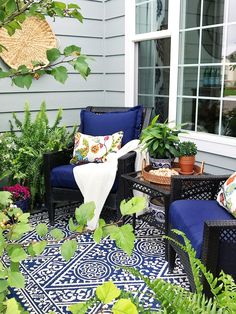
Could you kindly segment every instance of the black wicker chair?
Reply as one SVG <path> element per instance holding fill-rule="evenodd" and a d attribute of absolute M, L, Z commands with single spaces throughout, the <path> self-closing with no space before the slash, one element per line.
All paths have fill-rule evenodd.
<path fill-rule="evenodd" d="M 51 172 L 53 168 L 63 165 L 69 164 L 73 151 L 73 147 L 57 152 L 53 152 L 44 154 L 44 165 L 45 191 L 45 204 L 47 211 L 48 209 L 50 224 L 52 225 L 54 224 L 56 204 L 63 202 L 74 202 L 83 203 L 83 197 L 79 189 L 75 189 L 63 187 L 55 187 L 51 185 Z M 134 171 L 134 165 L 136 153 L 135 152 L 131 152 L 121 157 L 118 161 L 117 182 L 117 191 L 114 193 L 110 193 L 106 201 L 105 206 L 112 209 L 116 211 L 117 216 L 119 217 L 119 205 L 122 199 L 129 197 L 122 182 L 121 177 L 122 174 Z M 86 110 L 94 113 L 101 114 L 111 112 L 123 112 L 127 111 L 132 108 L 124 107 L 87 107 Z M 143 108 L 142 124 L 140 126 L 140 133 L 143 128 L 147 127 L 150 121 L 151 113 L 153 108 Z"/>
<path fill-rule="evenodd" d="M 219 274 L 221 270 L 231 275 L 236 279 L 236 270 L 235 266 L 236 254 L 236 221 L 230 214 L 226 213 L 229 217 L 225 220 L 217 220 L 217 217 L 209 221 L 203 221 L 203 235 L 200 258 L 203 263 L 215 276 Z M 214 209 L 214 201 L 221 187 L 228 176 L 202 175 L 200 176 L 176 176 L 172 178 L 171 191 L 171 204 L 166 215 L 168 227 L 168 235 L 176 240 L 180 240 L 177 235 L 172 232 L 171 214 L 174 206 L 179 205 L 180 210 L 187 205 L 185 213 L 191 215 L 192 205 L 194 203 L 187 200 L 213 200 L 205 205 L 212 205 Z M 176 252 L 177 253 L 188 277 L 192 291 L 195 291 L 195 286 L 189 260 L 187 254 L 177 245 L 171 241 L 167 241 L 168 259 L 169 270 L 172 272 L 175 265 Z M 202 278 L 204 289 L 204 293 L 208 296 L 212 296 L 208 285 L 204 278 Z M 200 206 L 196 208 L 196 212 L 201 216 L 202 210 Z M 186 200 L 185 203 L 179 201 L 173 202 L 177 200 Z M 191 228 L 191 232 L 193 232 L 193 225 Z"/>

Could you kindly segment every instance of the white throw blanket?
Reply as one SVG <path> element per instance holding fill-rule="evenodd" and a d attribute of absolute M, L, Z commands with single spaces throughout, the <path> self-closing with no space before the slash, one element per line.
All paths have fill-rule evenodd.
<path fill-rule="evenodd" d="M 96 206 L 94 218 L 88 222 L 88 228 L 92 230 L 96 229 L 101 212 L 108 195 L 115 181 L 118 163 L 118 158 L 126 154 L 131 151 L 136 151 L 137 155 L 136 154 L 135 171 L 141 170 L 142 165 L 142 161 L 144 153 L 139 146 L 139 140 L 132 140 L 122 147 L 117 153 L 113 153 L 108 156 L 108 160 L 103 163 L 90 163 L 74 167 L 73 171 L 76 182 L 84 198 L 84 202 L 94 201 Z"/>

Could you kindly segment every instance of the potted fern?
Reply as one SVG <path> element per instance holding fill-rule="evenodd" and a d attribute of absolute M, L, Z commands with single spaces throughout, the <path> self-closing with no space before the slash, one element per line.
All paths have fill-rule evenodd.
<path fill-rule="evenodd" d="M 180 173 L 182 174 L 189 175 L 193 174 L 193 170 L 195 162 L 195 156 L 197 153 L 197 147 L 195 143 L 190 141 L 182 141 L 184 142 L 180 142 L 178 146 L 179 159 Z"/>
<path fill-rule="evenodd" d="M 178 145 L 179 141 L 178 134 L 181 132 L 179 128 L 175 127 L 170 127 L 166 121 L 163 123 L 158 123 L 159 114 L 151 121 L 151 124 L 142 131 L 141 138 L 141 142 L 144 146 L 144 149 L 147 148 L 150 158 L 151 165 L 155 168 L 170 168 L 172 160 L 178 155 Z"/>

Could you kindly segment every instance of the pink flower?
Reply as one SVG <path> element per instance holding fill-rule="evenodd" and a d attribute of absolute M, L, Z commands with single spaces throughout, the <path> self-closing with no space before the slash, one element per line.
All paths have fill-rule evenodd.
<path fill-rule="evenodd" d="M 24 200 L 28 198 L 30 198 L 30 192 L 29 187 L 23 186 L 19 185 L 21 184 L 17 184 L 13 186 L 7 186 L 3 187 L 3 190 L 6 191 L 10 192 L 12 194 L 12 198 L 13 202 L 16 201 L 20 200 Z"/>

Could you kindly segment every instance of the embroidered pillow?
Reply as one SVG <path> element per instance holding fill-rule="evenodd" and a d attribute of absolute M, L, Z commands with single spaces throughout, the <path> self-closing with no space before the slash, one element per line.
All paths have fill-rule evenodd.
<path fill-rule="evenodd" d="M 236 172 L 235 172 L 227 179 L 220 191 L 217 197 L 217 202 L 222 206 L 230 213 L 236 218 Z"/>
<path fill-rule="evenodd" d="M 108 154 L 117 152 L 121 147 L 121 143 L 123 135 L 122 131 L 115 133 L 111 135 L 101 136 L 96 136 L 86 135 L 79 132 L 75 134 L 74 146 L 73 157 L 70 162 L 72 164 L 76 164 L 90 162 L 102 162 L 106 161 Z"/>

